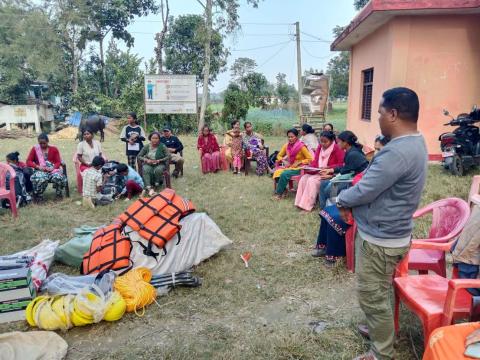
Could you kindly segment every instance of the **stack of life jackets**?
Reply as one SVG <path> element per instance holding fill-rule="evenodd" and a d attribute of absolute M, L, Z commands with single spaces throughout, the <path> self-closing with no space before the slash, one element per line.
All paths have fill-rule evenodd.
<path fill-rule="evenodd" d="M 133 267 L 130 257 L 132 246 L 131 241 L 125 228 L 127 226 L 138 233 L 143 238 L 148 241 L 148 246 L 144 246 L 144 255 L 155 257 L 159 254 L 153 251 L 153 244 L 159 249 L 164 249 L 165 244 L 177 234 L 180 242 L 180 220 L 195 211 L 193 204 L 175 193 L 173 189 L 165 189 L 161 193 L 150 198 L 141 198 L 129 206 L 126 211 L 116 218 L 112 224 L 99 229 L 94 235 L 90 248 L 84 256 L 81 268 L 81 274 L 89 274 L 112 270 L 123 274 Z"/>

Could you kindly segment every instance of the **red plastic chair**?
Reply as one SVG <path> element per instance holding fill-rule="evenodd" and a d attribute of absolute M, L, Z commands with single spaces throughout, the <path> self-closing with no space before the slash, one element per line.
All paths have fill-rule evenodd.
<path fill-rule="evenodd" d="M 80 162 L 78 159 L 77 153 L 75 152 L 73 156 L 73 161 L 75 169 L 76 175 L 77 190 L 80 195 L 84 194 L 83 193 L 83 178 L 81 174 L 80 167 Z"/>
<path fill-rule="evenodd" d="M 436 274 L 422 275 L 408 275 L 408 269 L 409 255 L 407 254 L 397 268 L 394 281 L 395 301 L 394 322 L 395 326 L 395 330 L 398 334 L 399 328 L 399 306 L 401 301 L 413 312 L 417 315 L 423 324 L 424 340 L 425 347 L 427 345 L 429 337 L 432 331 L 439 327 L 450 325 L 457 319 L 469 318 L 472 299 L 466 288 L 480 288 L 480 279 L 449 279 Z M 455 241 L 444 243 L 440 243 L 420 241 L 413 241 L 410 252 L 417 250 L 449 251 Z"/>
<path fill-rule="evenodd" d="M 469 206 L 475 205 L 479 205 L 480 207 L 480 175 L 473 176 L 471 188 L 469 193 L 468 202 Z"/>
<path fill-rule="evenodd" d="M 353 273 L 355 272 L 355 238 L 357 230 L 357 227 L 352 217 L 351 225 L 347 230 L 345 234 L 346 250 L 346 264 L 347 270 Z"/>
<path fill-rule="evenodd" d="M 442 243 L 446 243 L 457 238 L 466 224 L 470 215 L 470 209 L 468 205 L 464 200 L 457 198 L 449 198 L 437 201 L 417 211 L 412 218 L 416 219 L 432 212 L 432 221 L 428 237 L 428 239 L 414 239 L 420 241 Z M 430 269 L 441 276 L 446 277 L 446 268 L 445 255 L 444 251 L 434 250 L 415 249 L 410 251 L 409 258 L 409 270 L 416 270 L 421 274 L 427 274 Z"/>
<path fill-rule="evenodd" d="M 302 172 L 300 175 L 292 176 L 289 181 L 288 185 L 289 191 L 294 191 L 294 182 L 299 182 L 301 177 L 303 174 Z M 278 169 L 282 168 L 279 161 L 277 161 L 276 163 L 275 161 L 275 166 L 274 171 L 278 170 Z M 274 190 L 275 192 L 276 190 L 277 182 L 275 178 L 273 182 Z"/>
<path fill-rule="evenodd" d="M 7 164 L 0 163 L 0 200 L 5 199 L 9 200 L 9 203 L 12 214 L 16 218 L 18 215 L 16 203 L 15 184 L 15 180 L 16 174 L 13 168 Z M 9 184 L 9 190 L 6 189 L 6 178 L 8 173 L 10 175 Z"/>

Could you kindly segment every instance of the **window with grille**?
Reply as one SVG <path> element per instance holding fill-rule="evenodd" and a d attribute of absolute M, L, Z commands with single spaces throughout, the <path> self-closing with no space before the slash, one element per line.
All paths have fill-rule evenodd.
<path fill-rule="evenodd" d="M 373 81 L 374 69 L 373 68 L 362 71 L 363 79 L 363 84 L 362 107 L 362 120 L 371 120 L 372 105 L 373 87 Z"/>

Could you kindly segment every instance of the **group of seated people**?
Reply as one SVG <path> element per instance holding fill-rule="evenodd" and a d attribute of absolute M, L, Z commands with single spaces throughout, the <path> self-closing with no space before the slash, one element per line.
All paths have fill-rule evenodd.
<path fill-rule="evenodd" d="M 98 204 L 107 204 L 118 198 L 131 199 L 135 195 L 153 196 L 163 184 L 167 168 L 171 162 L 175 164 L 175 169 L 172 175 L 176 177 L 183 173 L 182 142 L 167 128 L 163 128 L 163 134 L 154 130 L 148 137 L 149 143 L 144 145 L 145 135 L 143 130 L 136 123 L 136 115 L 132 113 L 128 116 L 129 124 L 122 130 L 121 139 L 127 143 L 126 149 L 128 165 L 113 160 L 107 161 L 100 142 L 94 140 L 94 132 L 88 128 L 83 131 L 82 139 L 77 146 L 75 160 L 78 164 L 78 170 L 81 174 L 83 203 L 88 206 L 93 207 Z M 39 202 L 43 200 L 43 194 L 50 183 L 54 188 L 58 199 L 62 198 L 68 181 L 63 169 L 63 160 L 57 147 L 50 145 L 48 135 L 42 132 L 37 139 L 37 144 L 33 146 L 25 162 L 21 162 L 19 152 L 13 152 L 6 155 L 6 162 L 15 170 L 15 190 L 17 206 L 27 205 L 31 201 Z M 0 204 L 4 207 L 10 207 L 7 199 Z M 136 127 L 139 134 L 134 135 Z M 9 180 L 6 187 L 9 188 Z"/>
<path fill-rule="evenodd" d="M 288 141 L 282 148 L 278 154 L 276 168 L 273 177 L 276 184 L 275 189 L 274 199 L 279 200 L 286 197 L 288 192 L 287 188 L 294 176 L 298 181 L 295 200 L 295 206 L 305 212 L 311 212 L 318 202 L 321 220 L 315 248 L 312 255 L 316 257 L 325 256 L 325 264 L 331 266 L 346 255 L 345 242 L 345 234 L 349 225 L 342 219 L 333 199 L 343 190 L 357 183 L 361 178 L 369 163 L 363 151 L 363 147 L 353 132 L 349 131 L 342 131 L 337 137 L 329 123 L 321 131 L 317 148 L 313 148 L 315 135 L 311 126 L 305 124 L 302 128 L 302 138 L 299 138 L 299 131 L 291 128 L 287 133 Z M 378 152 L 388 143 L 388 139 L 380 134 L 375 140 L 375 148 Z"/>

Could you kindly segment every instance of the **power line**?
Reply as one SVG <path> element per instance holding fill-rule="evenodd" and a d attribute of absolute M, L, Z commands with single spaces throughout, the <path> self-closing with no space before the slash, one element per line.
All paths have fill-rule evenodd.
<path fill-rule="evenodd" d="M 266 64 L 276 56 L 283 50 L 284 50 L 286 46 L 290 43 L 292 42 L 290 41 L 289 41 L 271 56 L 260 65 L 255 68 L 255 70 L 257 70 L 262 67 Z"/>
<path fill-rule="evenodd" d="M 334 55 L 336 54 L 331 54 L 324 56 L 318 56 L 314 55 L 308 51 L 306 47 L 302 44 L 302 49 L 310 56 L 317 59 L 325 59 L 330 57 Z"/>
<path fill-rule="evenodd" d="M 277 43 L 275 44 L 263 46 L 253 48 L 245 49 L 232 49 L 232 51 L 249 51 L 262 49 L 275 47 L 281 45 L 283 45 L 292 41 L 290 39 L 289 41 Z"/>
<path fill-rule="evenodd" d="M 325 42 L 331 43 L 333 41 L 323 39 L 314 35 L 312 35 L 308 33 L 301 31 L 301 33 L 312 38 L 318 40 L 316 41 Z"/>

